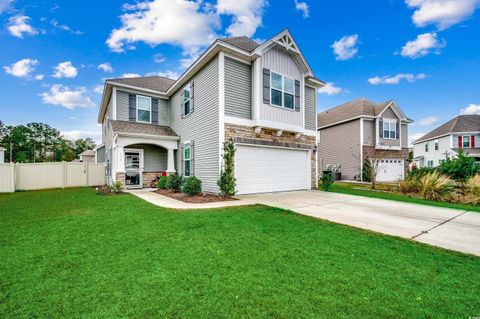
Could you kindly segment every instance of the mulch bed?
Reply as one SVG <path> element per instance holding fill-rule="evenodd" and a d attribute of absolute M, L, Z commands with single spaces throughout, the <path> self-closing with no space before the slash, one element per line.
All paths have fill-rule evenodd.
<path fill-rule="evenodd" d="M 202 194 L 193 196 L 189 196 L 183 193 L 179 192 L 174 192 L 170 190 L 162 189 L 158 189 L 153 192 L 184 202 L 189 203 L 210 203 L 215 202 L 232 201 L 237 199 L 213 194 Z"/>

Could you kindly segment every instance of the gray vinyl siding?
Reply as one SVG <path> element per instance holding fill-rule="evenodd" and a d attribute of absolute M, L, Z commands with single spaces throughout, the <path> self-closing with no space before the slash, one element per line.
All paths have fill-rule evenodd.
<path fill-rule="evenodd" d="M 384 120 L 399 120 L 398 116 L 394 112 L 391 107 L 387 107 L 381 115 Z M 400 145 L 400 139 L 386 139 L 380 138 L 379 141 L 379 145 L 386 146 L 395 147 L 399 147 Z"/>
<path fill-rule="evenodd" d="M 363 137 L 364 141 L 364 145 L 371 146 L 375 146 L 376 140 L 376 124 L 374 120 L 363 119 L 363 124 L 364 132 Z"/>
<path fill-rule="evenodd" d="M 219 121 L 219 63 L 218 56 L 208 64 L 194 76 L 194 112 L 183 118 L 181 116 L 181 90 L 174 93 L 171 100 L 170 125 L 175 132 L 180 136 L 179 147 L 186 141 L 194 141 L 195 145 L 194 164 L 194 170 L 195 174 L 202 182 L 203 191 L 207 192 L 218 193 L 217 181 L 219 177 L 220 166 L 219 161 L 220 152 L 219 147 L 220 130 Z M 177 171 L 181 173 L 181 153 L 177 151 L 177 163 L 176 167 Z"/>
<path fill-rule="evenodd" d="M 304 94 L 304 75 L 290 54 L 284 49 L 277 45 L 276 45 L 262 55 L 261 60 L 262 69 L 266 68 L 273 72 L 279 73 L 300 81 L 301 88 L 300 93 L 301 108 L 303 108 Z M 266 120 L 279 122 L 303 127 L 304 118 L 302 109 L 298 112 L 266 104 L 262 102 L 260 106 L 260 118 Z"/>
<path fill-rule="evenodd" d="M 105 161 L 105 146 L 102 146 L 96 150 L 97 161 L 95 162 L 100 163 L 104 163 Z"/>
<path fill-rule="evenodd" d="M 313 88 L 305 86 L 305 128 L 309 130 L 316 130 L 316 90 Z"/>
<path fill-rule="evenodd" d="M 382 118 L 387 119 L 392 119 L 397 120 L 399 119 L 395 112 L 393 111 L 391 107 L 388 107 L 388 108 L 384 110 L 382 114 L 381 113 Z"/>
<path fill-rule="evenodd" d="M 401 127 L 401 134 L 402 142 L 401 140 L 402 146 L 401 144 L 402 148 L 408 148 L 408 125 L 406 124 L 402 124 Z"/>
<path fill-rule="evenodd" d="M 163 148 L 154 145 L 146 144 L 135 144 L 133 145 L 129 145 L 128 148 L 143 149 L 144 153 L 144 172 L 161 172 L 166 171 L 167 167 L 167 150 Z"/>
<path fill-rule="evenodd" d="M 351 121 L 320 130 L 320 138 L 318 159 L 319 174 L 326 168 L 328 164 L 337 166 L 341 164 L 342 179 L 353 180 L 355 175 L 360 173 L 360 141 L 359 137 L 360 131 L 360 120 Z"/>
<path fill-rule="evenodd" d="M 117 120 L 122 121 L 129 121 L 129 94 L 131 93 L 158 99 L 158 125 L 169 125 L 169 102 L 168 100 L 149 95 L 138 92 L 130 92 L 124 91 L 117 89 Z"/>
<path fill-rule="evenodd" d="M 252 115 L 252 100 L 251 95 L 252 89 L 251 84 L 252 80 L 251 75 L 251 66 L 236 60 L 226 57 L 225 58 L 225 113 L 227 116 L 231 116 L 248 119 L 251 119 Z"/>

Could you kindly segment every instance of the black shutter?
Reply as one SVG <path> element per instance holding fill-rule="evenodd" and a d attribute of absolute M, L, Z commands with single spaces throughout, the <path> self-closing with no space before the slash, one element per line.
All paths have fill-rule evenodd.
<path fill-rule="evenodd" d="M 382 138 L 383 138 L 383 119 L 379 119 L 379 137 Z"/>
<path fill-rule="evenodd" d="M 194 141 L 191 141 L 190 146 L 190 174 L 191 176 L 195 176 L 195 145 Z"/>
<path fill-rule="evenodd" d="M 136 121 L 136 95 L 134 94 L 129 94 L 129 121 L 137 122 Z"/>
<path fill-rule="evenodd" d="M 398 121 L 396 124 L 396 139 L 399 139 L 400 137 L 401 132 L 400 131 L 400 124 Z"/>
<path fill-rule="evenodd" d="M 194 89 L 194 82 L 193 80 L 190 84 L 190 112 L 191 114 L 194 110 L 194 102 L 195 98 Z"/>
<path fill-rule="evenodd" d="M 180 175 L 183 176 L 184 174 L 185 169 L 184 152 L 184 147 L 183 142 L 180 146 L 179 151 L 180 149 Z"/>
<path fill-rule="evenodd" d="M 300 110 L 300 81 L 296 80 L 295 81 L 295 97 L 294 101 L 295 105 L 295 111 L 299 112 Z"/>
<path fill-rule="evenodd" d="M 153 99 L 152 97 L 151 104 L 151 108 L 152 112 L 151 117 L 152 115 L 152 119 L 151 123 L 157 125 L 158 123 L 158 99 Z"/>
<path fill-rule="evenodd" d="M 270 70 L 265 68 L 263 70 L 263 102 L 267 104 L 270 104 Z"/>

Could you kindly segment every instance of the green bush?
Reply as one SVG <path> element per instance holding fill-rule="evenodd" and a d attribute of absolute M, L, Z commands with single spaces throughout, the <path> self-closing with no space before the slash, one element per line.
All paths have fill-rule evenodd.
<path fill-rule="evenodd" d="M 431 173 L 435 171 L 435 169 L 433 168 L 423 167 L 425 168 L 415 168 L 409 171 L 406 177 L 406 180 L 418 180 L 427 174 Z"/>
<path fill-rule="evenodd" d="M 331 170 L 326 170 L 325 172 L 324 170 L 320 179 L 320 185 L 322 189 L 322 190 L 327 191 L 331 190 L 332 186 L 334 182 L 334 178 L 333 173 Z"/>
<path fill-rule="evenodd" d="M 440 174 L 439 172 L 434 172 L 424 175 L 420 180 L 420 193 L 423 198 L 430 200 L 440 200 L 454 191 L 454 187 L 453 182 L 448 176 Z"/>
<path fill-rule="evenodd" d="M 166 186 L 167 189 L 177 192 L 179 192 L 181 189 L 183 178 L 179 175 L 175 173 L 176 174 L 172 174 L 167 177 Z"/>
<path fill-rule="evenodd" d="M 193 176 L 187 178 L 183 181 L 182 188 L 182 192 L 188 195 L 189 196 L 194 196 L 200 194 L 202 190 L 202 183 L 197 177 Z"/>
<path fill-rule="evenodd" d="M 109 188 L 111 192 L 118 193 L 122 191 L 123 191 L 124 187 L 123 183 L 120 181 L 115 181 L 107 188 Z"/>
<path fill-rule="evenodd" d="M 374 174 L 374 169 L 370 160 L 369 159 L 365 159 L 363 163 L 362 177 L 362 181 L 367 182 L 371 182 L 373 178 Z"/>
<path fill-rule="evenodd" d="M 160 176 L 156 186 L 157 186 L 158 189 L 166 189 L 167 187 L 167 183 L 168 177 L 166 176 Z"/>
<path fill-rule="evenodd" d="M 223 166 L 221 170 L 220 177 L 217 183 L 219 187 L 220 195 L 225 196 L 231 196 L 235 195 L 236 191 L 236 180 L 234 176 L 234 165 L 233 161 L 236 150 L 234 143 L 231 141 L 225 141 L 223 147 Z"/>
<path fill-rule="evenodd" d="M 480 166 L 477 165 L 474 158 L 466 156 L 462 150 L 460 150 L 457 158 L 447 158 L 442 162 L 438 168 L 438 171 L 442 174 L 448 175 L 451 179 L 462 181 L 467 181 L 471 177 L 480 172 Z"/>

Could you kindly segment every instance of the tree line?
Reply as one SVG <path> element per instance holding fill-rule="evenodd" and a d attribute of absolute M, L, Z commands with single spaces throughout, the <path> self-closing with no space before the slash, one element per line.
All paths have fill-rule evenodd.
<path fill-rule="evenodd" d="M 90 138 L 71 140 L 67 139 L 61 135 L 60 131 L 44 123 L 29 123 L 25 125 L 6 125 L 0 120 L 0 146 L 6 149 L 5 154 L 5 162 L 12 162 L 26 163 L 41 162 L 71 161 L 78 157 L 79 154 L 86 150 L 90 150 L 96 147 L 94 141 Z"/>

